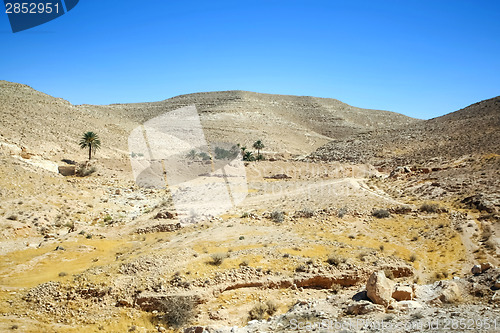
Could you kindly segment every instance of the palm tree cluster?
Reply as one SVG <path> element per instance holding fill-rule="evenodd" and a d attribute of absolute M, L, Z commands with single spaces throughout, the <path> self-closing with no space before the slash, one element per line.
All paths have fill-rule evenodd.
<path fill-rule="evenodd" d="M 263 140 L 257 140 L 252 146 L 253 148 L 257 150 L 257 156 L 254 156 L 253 152 L 249 151 L 246 146 L 241 146 L 240 144 L 236 145 L 240 148 L 243 158 L 244 161 L 248 161 L 263 160 L 263 156 L 260 152 L 265 146 L 262 141 Z"/>

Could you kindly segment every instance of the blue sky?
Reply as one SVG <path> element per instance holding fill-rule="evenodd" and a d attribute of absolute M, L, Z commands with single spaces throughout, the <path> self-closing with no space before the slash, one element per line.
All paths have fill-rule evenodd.
<path fill-rule="evenodd" d="M 41 26 L 15 34 L 11 32 L 6 13 L 0 13 L 0 79 L 23 83 L 51 95 L 64 98 L 75 104 L 101 104 L 156 101 L 182 94 L 204 91 L 238 90 L 335 98 L 355 106 L 393 111 L 425 119 L 451 112 L 481 100 L 500 95 L 500 1 L 441 0 L 359 1 L 296 1 L 292 0 L 174 1 L 157 0 L 139 1 L 80 0 L 79 5 L 62 17 Z"/>

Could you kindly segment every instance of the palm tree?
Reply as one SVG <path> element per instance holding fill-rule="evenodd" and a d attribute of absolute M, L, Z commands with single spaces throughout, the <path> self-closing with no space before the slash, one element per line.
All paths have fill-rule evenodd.
<path fill-rule="evenodd" d="M 82 149 L 89 148 L 89 160 L 91 160 L 92 156 L 92 152 L 95 156 L 95 152 L 101 147 L 101 142 L 97 134 L 93 132 L 89 131 L 89 132 L 84 133 L 79 144 Z"/>
<path fill-rule="evenodd" d="M 243 160 L 246 161 L 253 161 L 255 159 L 252 152 L 250 151 L 245 151 L 245 152 L 243 156 Z"/>
<path fill-rule="evenodd" d="M 260 150 L 264 148 L 265 147 L 262 141 L 261 140 L 257 140 L 253 145 L 253 148 L 256 149 L 257 149 L 257 159 L 262 159 L 262 155 L 260 154 Z"/>

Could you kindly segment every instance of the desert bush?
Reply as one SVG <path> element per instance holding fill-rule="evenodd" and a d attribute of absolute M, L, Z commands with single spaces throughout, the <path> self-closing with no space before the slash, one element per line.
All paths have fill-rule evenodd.
<path fill-rule="evenodd" d="M 241 267 L 245 267 L 249 266 L 249 261 L 245 259 L 246 260 L 244 260 L 238 265 Z"/>
<path fill-rule="evenodd" d="M 241 218 L 246 218 L 250 217 L 250 214 L 248 212 L 244 212 L 241 216 Z"/>
<path fill-rule="evenodd" d="M 83 163 L 78 166 L 76 173 L 77 176 L 81 177 L 85 177 L 90 175 L 97 171 L 97 168 L 87 163 Z"/>
<path fill-rule="evenodd" d="M 9 216 L 6 218 L 9 220 L 15 221 L 18 220 L 18 216 L 14 214 Z"/>
<path fill-rule="evenodd" d="M 386 218 L 390 217 L 390 214 L 388 210 L 384 209 L 378 209 L 374 211 L 373 210 L 372 216 L 373 216 L 380 219 L 381 218 Z"/>
<path fill-rule="evenodd" d="M 281 211 L 273 211 L 270 215 L 271 220 L 277 223 L 280 223 L 284 221 L 284 213 Z"/>
<path fill-rule="evenodd" d="M 220 147 L 216 147 L 214 150 L 215 159 L 220 160 L 227 159 L 231 159 L 235 158 L 238 154 L 239 153 L 239 149 L 235 146 L 232 146 L 234 147 L 230 150 L 225 149 Z"/>
<path fill-rule="evenodd" d="M 309 218 L 313 217 L 315 213 L 314 210 L 312 210 L 308 208 L 304 208 L 304 209 L 297 211 L 295 215 L 298 217 Z"/>
<path fill-rule="evenodd" d="M 417 255 L 415 254 L 411 254 L 410 257 L 410 262 L 415 262 L 417 259 Z"/>
<path fill-rule="evenodd" d="M 227 257 L 228 257 L 227 254 L 223 253 L 215 253 L 211 255 L 211 257 L 212 261 L 210 263 L 215 266 L 220 266 Z"/>
<path fill-rule="evenodd" d="M 432 213 L 437 213 L 441 211 L 439 205 L 430 203 L 425 203 L 420 206 L 420 210 L 421 212 Z"/>
<path fill-rule="evenodd" d="M 412 313 L 410 317 L 412 321 L 413 320 L 418 320 L 424 318 L 424 315 L 420 312 L 415 312 L 417 313 Z"/>
<path fill-rule="evenodd" d="M 271 316 L 276 313 L 278 309 L 278 305 L 273 301 L 272 300 L 268 300 L 266 303 L 267 310 L 265 311 Z"/>
<path fill-rule="evenodd" d="M 337 213 L 337 215 L 339 218 L 343 218 L 346 215 L 348 211 L 346 207 L 343 207 L 339 209 Z"/>
<path fill-rule="evenodd" d="M 337 266 L 342 263 L 345 263 L 347 259 L 345 258 L 340 257 L 334 254 L 332 254 L 327 258 L 326 262 L 331 265 Z"/>
<path fill-rule="evenodd" d="M 158 310 L 162 314 L 161 319 L 163 322 L 169 326 L 175 327 L 177 328 L 182 326 L 191 322 L 194 317 L 195 313 L 195 303 L 191 297 L 170 297 L 162 300 L 159 305 Z"/>
<path fill-rule="evenodd" d="M 358 255 L 359 260 L 364 262 L 369 255 L 369 253 L 365 252 L 363 252 Z"/>
<path fill-rule="evenodd" d="M 211 158 L 210 155 L 205 152 L 201 152 L 200 154 L 199 152 L 199 156 L 203 161 L 207 161 L 212 159 Z"/>
<path fill-rule="evenodd" d="M 394 275 L 393 271 L 389 269 L 385 269 L 384 272 L 385 276 L 389 279 L 393 280 L 395 278 Z"/>
<path fill-rule="evenodd" d="M 302 265 L 297 266 L 295 270 L 297 272 L 305 272 L 307 271 L 307 267 L 305 265 L 301 264 Z"/>
<path fill-rule="evenodd" d="M 260 303 L 256 305 L 249 311 L 249 319 L 252 320 L 260 320 L 264 318 L 264 317 L 267 312 L 267 306 L 264 304 Z"/>

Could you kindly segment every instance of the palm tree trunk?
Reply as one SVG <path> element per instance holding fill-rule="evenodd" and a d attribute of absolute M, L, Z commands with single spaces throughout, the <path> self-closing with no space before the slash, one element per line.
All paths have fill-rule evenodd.
<path fill-rule="evenodd" d="M 91 160 L 92 146 L 93 145 L 89 144 L 89 160 Z"/>

